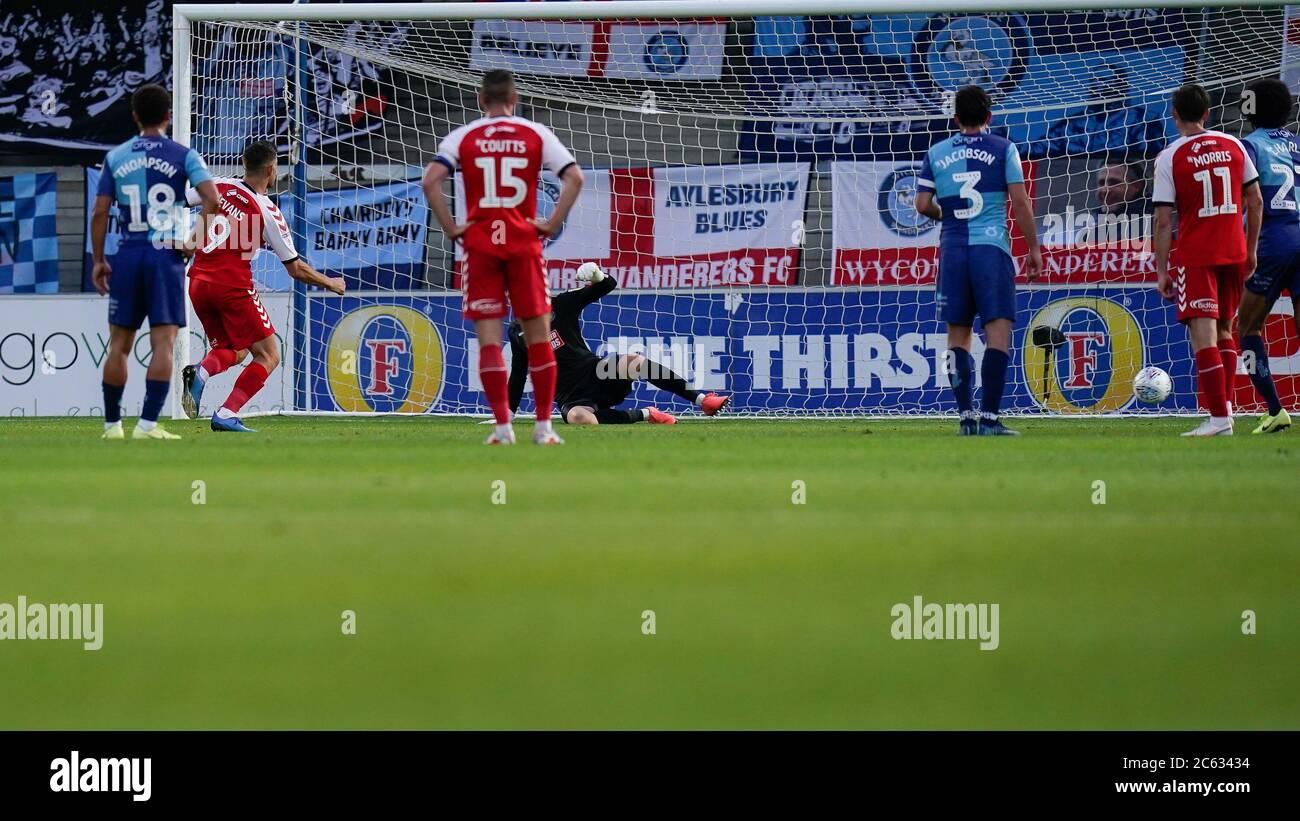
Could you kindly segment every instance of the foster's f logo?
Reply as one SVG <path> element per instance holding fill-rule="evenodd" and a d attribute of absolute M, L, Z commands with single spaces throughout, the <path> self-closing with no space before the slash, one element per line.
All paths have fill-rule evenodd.
<path fill-rule="evenodd" d="M 400 364 L 395 354 L 406 354 L 408 347 L 405 339 L 367 339 L 363 341 L 370 353 L 369 361 L 371 365 L 368 385 L 366 389 L 368 393 L 377 396 L 390 396 L 394 393 L 391 381 L 399 372 Z"/>

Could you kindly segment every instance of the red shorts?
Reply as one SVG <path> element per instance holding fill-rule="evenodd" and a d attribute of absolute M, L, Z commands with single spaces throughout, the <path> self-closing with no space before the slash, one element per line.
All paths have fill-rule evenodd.
<path fill-rule="evenodd" d="M 1245 262 L 1232 264 L 1205 266 L 1185 266 L 1182 273 L 1174 275 L 1177 305 L 1177 321 L 1182 322 L 1196 318 L 1230 318 L 1235 316 L 1241 301 L 1245 276 Z"/>
<path fill-rule="evenodd" d="M 547 291 L 546 269 L 541 253 L 525 254 L 504 258 L 469 251 L 464 280 L 463 317 L 471 320 L 499 318 L 506 316 L 506 296 L 516 317 L 526 319 L 550 313 L 550 303 Z"/>
<path fill-rule="evenodd" d="M 201 322 L 211 347 L 244 350 L 253 344 L 274 334 L 275 330 L 255 288 L 231 287 L 200 279 L 190 279 L 189 294 L 195 313 Z"/>

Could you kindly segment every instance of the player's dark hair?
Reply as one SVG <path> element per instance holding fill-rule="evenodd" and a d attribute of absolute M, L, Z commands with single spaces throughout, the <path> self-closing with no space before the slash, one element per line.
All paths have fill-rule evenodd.
<path fill-rule="evenodd" d="M 171 109 L 171 100 L 170 95 L 165 88 L 157 84 L 146 84 L 137 89 L 132 95 L 131 104 L 132 110 L 142 127 L 153 127 L 163 124 L 169 118 Z"/>
<path fill-rule="evenodd" d="M 1185 122 L 1200 122 L 1208 113 L 1210 106 L 1210 101 L 1207 93 L 1201 86 L 1189 83 L 1182 86 L 1171 95 L 1171 102 L 1175 113 L 1179 119 Z"/>
<path fill-rule="evenodd" d="M 242 156 L 244 168 L 246 172 L 258 171 L 273 164 L 277 158 L 277 151 L 274 145 L 266 141 L 259 141 L 250 144 L 245 149 Z"/>
<path fill-rule="evenodd" d="M 509 70 L 501 69 L 494 69 L 486 72 L 483 76 L 480 88 L 481 99 L 484 104 L 496 104 L 507 103 L 516 90 L 514 76 Z"/>
<path fill-rule="evenodd" d="M 968 85 L 957 91 L 954 100 L 954 114 L 959 124 L 965 127 L 979 127 L 985 125 L 990 115 L 992 106 L 990 97 L 984 89 L 974 85 Z"/>
<path fill-rule="evenodd" d="M 1271 129 L 1283 127 L 1291 117 L 1294 100 L 1287 85 L 1278 78 L 1261 78 L 1249 84 L 1245 91 L 1254 97 L 1253 105 L 1249 106 L 1245 104 L 1247 93 L 1243 93 L 1242 110 L 1245 117 L 1254 127 Z"/>

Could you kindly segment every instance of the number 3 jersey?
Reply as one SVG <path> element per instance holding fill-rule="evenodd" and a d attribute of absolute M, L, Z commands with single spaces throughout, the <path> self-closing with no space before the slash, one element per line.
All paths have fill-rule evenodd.
<path fill-rule="evenodd" d="M 253 287 L 251 263 L 254 255 L 264 248 L 274 253 L 281 262 L 290 263 L 298 257 L 286 220 L 280 210 L 266 195 L 256 193 L 240 179 L 218 178 L 214 181 L 221 200 L 220 210 L 210 221 L 202 247 L 197 251 L 189 273 L 190 278 L 235 288 L 248 289 Z M 189 205 L 199 205 L 198 192 L 191 191 L 188 196 Z"/>
<path fill-rule="evenodd" d="M 1178 212 L 1177 254 L 1181 264 L 1203 267 L 1241 263 L 1246 259 L 1246 244 L 1243 223 L 1242 190 L 1258 181 L 1258 173 L 1241 142 L 1236 138 L 1220 132 L 1207 130 L 1198 134 L 1177 138 L 1156 157 L 1154 172 L 1153 202 L 1157 206 L 1173 206 Z"/>
<path fill-rule="evenodd" d="M 917 180 L 918 188 L 932 191 L 943 213 L 940 241 L 945 246 L 994 246 L 1010 254 L 1006 206 L 1008 185 L 1024 182 L 1021 160 L 1015 144 L 1006 138 L 988 133 L 957 134 L 933 145 L 926 153 Z"/>
<path fill-rule="evenodd" d="M 164 136 L 138 136 L 108 151 L 96 195 L 112 198 L 118 206 L 121 237 L 124 242 L 149 241 L 161 247 L 183 242 L 189 225 L 186 219 L 186 183 L 196 186 L 213 178 L 198 152 Z"/>
<path fill-rule="evenodd" d="M 535 226 L 529 221 L 537 215 L 537 190 L 540 172 L 544 169 L 560 174 L 576 160 L 549 128 L 522 117 L 483 117 L 452 131 L 440 144 L 435 159 L 453 172 L 460 170 L 467 211 L 457 218 L 471 224 L 463 238 L 465 250 L 504 258 L 541 254 L 541 241 Z"/>

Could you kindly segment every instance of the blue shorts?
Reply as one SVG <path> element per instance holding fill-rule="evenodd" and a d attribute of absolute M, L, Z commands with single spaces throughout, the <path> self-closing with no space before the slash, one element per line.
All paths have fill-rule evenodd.
<path fill-rule="evenodd" d="M 940 318 L 945 323 L 964 326 L 971 326 L 977 313 L 984 324 L 995 319 L 1007 319 L 1014 322 L 1016 312 L 1014 264 L 1010 255 L 998 247 L 986 245 L 956 246 L 945 246 L 941 243 L 937 281 L 937 305 Z"/>
<path fill-rule="evenodd" d="M 1245 289 L 1266 299 L 1270 305 L 1278 298 L 1283 290 L 1289 290 L 1294 298 L 1300 290 L 1300 252 L 1258 258 L 1257 268 L 1245 282 Z"/>
<path fill-rule="evenodd" d="M 166 249 L 157 249 L 147 242 L 123 242 L 110 260 L 112 271 L 110 282 L 109 324 L 138 330 L 147 316 L 151 327 L 163 325 L 186 326 L 185 279 L 184 260 L 178 252 Z"/>

